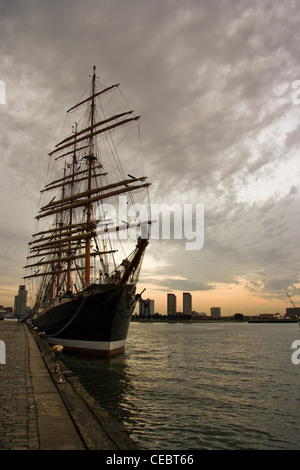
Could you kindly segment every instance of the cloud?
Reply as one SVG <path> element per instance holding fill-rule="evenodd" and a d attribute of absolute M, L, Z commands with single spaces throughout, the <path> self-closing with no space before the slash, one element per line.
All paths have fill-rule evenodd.
<path fill-rule="evenodd" d="M 299 161 L 298 154 L 300 107 L 292 103 L 292 82 L 300 78 L 298 33 L 300 24 L 300 13 L 296 2 L 263 1 L 193 0 L 152 1 L 138 0 L 88 0 L 84 2 L 33 0 L 25 2 L 14 0 L 1 3 L 0 27 L 1 77 L 6 83 L 6 105 L 0 105 L 1 177 L 1 246 L 2 284 L 18 284 L 26 256 L 26 244 L 32 232 L 39 196 L 48 167 L 48 153 L 65 132 L 65 112 L 85 91 L 94 63 L 101 85 L 120 82 L 127 102 L 142 118 L 140 124 L 143 152 L 143 165 L 151 182 L 151 200 L 155 203 L 205 204 L 205 241 L 203 249 L 189 253 L 184 248 L 184 240 L 154 241 L 149 250 L 149 264 L 145 259 L 145 278 L 152 282 L 150 260 L 163 289 L 171 289 L 216 291 L 216 285 L 243 283 L 249 292 L 277 297 L 278 291 L 297 284 L 299 259 L 297 240 L 299 229 Z"/>

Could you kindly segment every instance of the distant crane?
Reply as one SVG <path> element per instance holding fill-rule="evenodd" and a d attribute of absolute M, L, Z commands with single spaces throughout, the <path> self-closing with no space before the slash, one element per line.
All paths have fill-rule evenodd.
<path fill-rule="evenodd" d="M 289 294 L 286 292 L 286 294 L 288 297 L 295 310 L 299 313 L 297 315 L 299 318 L 300 308 L 298 307 L 296 307 Z"/>

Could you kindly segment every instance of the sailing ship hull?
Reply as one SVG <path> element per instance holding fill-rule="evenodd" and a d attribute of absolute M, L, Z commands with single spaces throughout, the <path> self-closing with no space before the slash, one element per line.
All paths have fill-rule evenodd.
<path fill-rule="evenodd" d="M 85 292 L 72 299 L 62 299 L 62 302 L 48 310 L 33 321 L 39 332 L 43 331 L 45 338 L 49 344 L 54 345 L 58 344 L 64 346 L 65 350 L 69 350 L 81 353 L 110 357 L 124 350 L 132 312 L 135 306 L 135 286 L 127 285 L 119 288 L 100 285 L 92 286 Z"/>

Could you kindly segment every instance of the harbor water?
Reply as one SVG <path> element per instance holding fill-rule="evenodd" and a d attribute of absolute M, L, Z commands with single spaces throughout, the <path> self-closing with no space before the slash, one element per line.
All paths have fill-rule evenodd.
<path fill-rule="evenodd" d="M 300 339 L 300 331 L 297 323 L 283 324 L 252 324 L 244 322 L 192 323 L 153 323 L 131 322 L 125 353 L 110 360 L 65 354 L 64 361 L 79 377 L 86 388 L 116 419 L 124 424 L 141 447 L 147 450 L 300 450 L 299 438 L 300 432 L 300 402 L 299 385 L 300 365 L 292 363 L 293 342 Z"/>

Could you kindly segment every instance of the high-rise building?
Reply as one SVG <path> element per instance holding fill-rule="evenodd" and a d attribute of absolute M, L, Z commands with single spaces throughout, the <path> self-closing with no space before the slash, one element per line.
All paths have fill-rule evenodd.
<path fill-rule="evenodd" d="M 139 305 L 139 315 L 144 317 L 147 316 L 153 316 L 154 314 L 154 300 L 150 299 L 145 300 L 147 301 L 141 301 Z"/>
<path fill-rule="evenodd" d="M 186 315 L 191 315 L 192 311 L 192 297 L 190 293 L 186 292 L 184 292 L 183 295 L 183 314 Z"/>
<path fill-rule="evenodd" d="M 25 287 L 25 285 L 19 285 L 18 295 L 15 296 L 14 309 L 14 314 L 17 316 L 25 316 L 26 312 L 27 296 L 27 291 Z"/>
<path fill-rule="evenodd" d="M 221 318 L 221 308 L 219 307 L 211 307 L 211 317 L 214 318 L 218 319 Z"/>
<path fill-rule="evenodd" d="M 167 296 L 167 315 L 176 315 L 176 295 L 171 293 L 168 293 Z"/>

